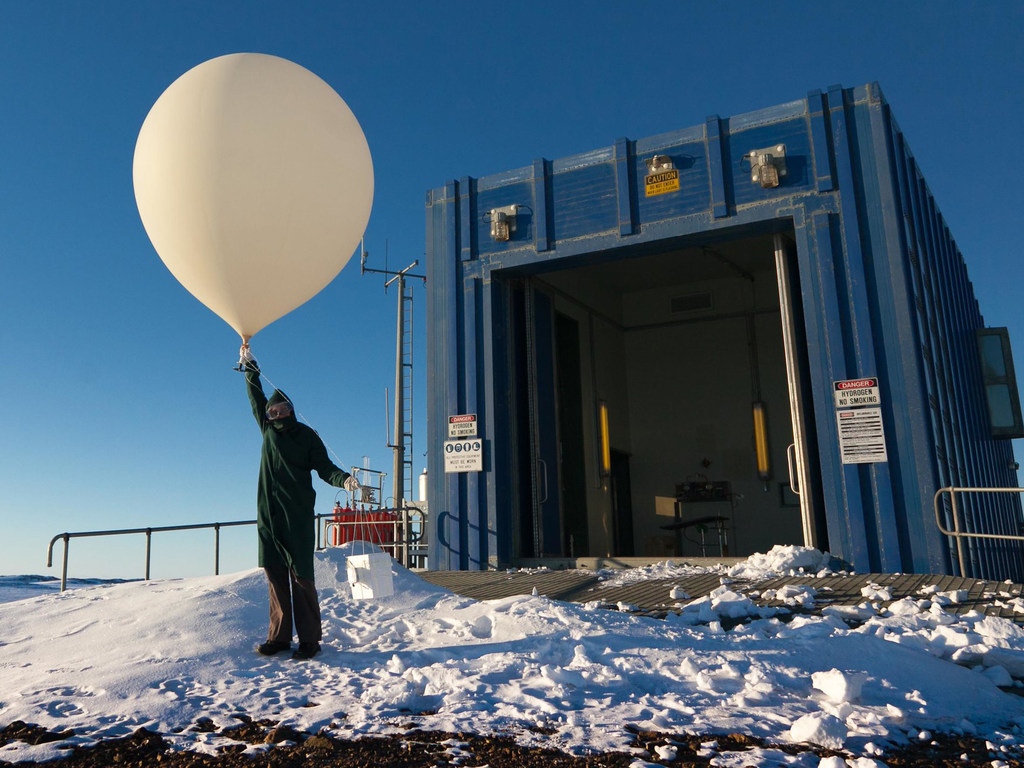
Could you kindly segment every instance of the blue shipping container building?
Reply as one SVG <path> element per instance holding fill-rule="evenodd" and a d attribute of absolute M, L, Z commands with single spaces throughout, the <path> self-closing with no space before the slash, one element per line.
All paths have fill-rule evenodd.
<path fill-rule="evenodd" d="M 463 177 L 427 193 L 427 243 L 429 568 L 483 569 L 576 558 L 744 556 L 787 543 L 827 550 L 861 572 L 946 573 L 1023 581 L 1019 540 L 945 536 L 938 525 L 965 532 L 1020 536 L 1022 517 L 1018 493 L 958 496 L 956 515 L 940 488 L 1013 488 L 1017 483 L 1010 437 L 1021 437 L 1019 402 L 1005 330 L 986 328 L 961 255 L 878 85 L 813 91 L 804 99 L 730 118 L 710 117 L 700 125 L 557 160 L 538 158 L 532 164 L 483 178 Z"/>

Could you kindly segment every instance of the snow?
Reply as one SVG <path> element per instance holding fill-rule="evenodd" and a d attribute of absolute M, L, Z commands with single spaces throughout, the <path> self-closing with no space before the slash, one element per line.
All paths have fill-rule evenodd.
<path fill-rule="evenodd" d="M 191 730 L 198 720 L 209 717 L 218 729 L 237 723 L 236 714 L 272 719 L 296 729 L 351 738 L 418 727 L 455 732 L 499 733 L 577 754 L 631 748 L 629 727 L 666 734 L 707 734 L 707 755 L 715 766 L 748 765 L 753 754 L 719 751 L 714 734 L 745 733 L 777 744 L 806 742 L 849 752 L 848 765 L 884 765 L 886 749 L 929 734 L 972 733 L 991 742 L 999 753 L 1022 746 L 1024 700 L 1000 688 L 1021 687 L 1024 676 L 1024 630 L 1006 619 L 947 613 L 950 597 L 931 589 L 883 608 L 875 589 L 860 606 L 779 620 L 779 609 L 759 607 L 730 584 L 730 579 L 828 571 L 828 556 L 801 548 L 778 548 L 721 571 L 723 583 L 708 596 L 693 601 L 679 592 L 679 613 L 660 619 L 526 595 L 482 602 L 453 595 L 392 562 L 393 595 L 355 601 L 348 579 L 347 556 L 360 543 L 317 553 L 316 572 L 325 629 L 324 653 L 308 663 L 257 655 L 253 648 L 266 637 L 266 581 L 260 569 L 212 577 L 125 583 L 80 583 L 63 593 L 28 576 L 0 581 L 0 726 L 18 720 L 76 733 L 64 745 L 126 735 L 142 726 L 159 731 L 178 748 L 210 753 L 229 741 L 219 734 Z M 14 762 L 58 758 L 62 741 L 35 746 L 14 742 L 0 748 L 0 759 Z M 758 765 L 841 766 L 841 762 L 767 748 L 756 751 Z M 808 607 L 816 600 L 813 589 L 780 590 L 775 599 Z M 668 757 L 674 750 L 668 738 L 653 754 L 636 754 L 636 766 Z M 640 571 L 650 579 L 682 574 L 681 565 L 666 564 Z M 639 576 L 602 574 L 607 583 Z"/>

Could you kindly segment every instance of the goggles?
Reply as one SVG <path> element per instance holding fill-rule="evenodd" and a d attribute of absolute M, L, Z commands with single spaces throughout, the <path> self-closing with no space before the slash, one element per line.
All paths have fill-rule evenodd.
<path fill-rule="evenodd" d="M 266 415 L 267 419 L 272 421 L 284 418 L 290 415 L 293 411 L 292 406 L 286 403 L 276 403 L 266 408 Z"/>

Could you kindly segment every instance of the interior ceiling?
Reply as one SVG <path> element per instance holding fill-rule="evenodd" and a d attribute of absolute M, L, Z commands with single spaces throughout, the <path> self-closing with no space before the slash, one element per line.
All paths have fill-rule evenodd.
<path fill-rule="evenodd" d="M 769 269 L 774 271 L 774 256 L 773 235 L 716 243 L 709 246 L 672 250 L 652 255 L 619 259 L 577 268 L 586 271 L 588 279 L 625 292 L 641 291 L 660 286 L 737 277 Z M 575 272 L 575 268 L 560 274 Z"/>

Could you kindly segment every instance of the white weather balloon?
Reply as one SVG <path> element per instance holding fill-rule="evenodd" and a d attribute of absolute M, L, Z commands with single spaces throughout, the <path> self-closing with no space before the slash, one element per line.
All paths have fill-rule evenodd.
<path fill-rule="evenodd" d="M 317 294 L 339 273 L 354 251 L 368 223 L 373 195 L 373 167 L 365 136 L 349 107 L 327 83 L 297 64 L 275 56 L 247 53 L 219 57 L 202 63 L 181 76 L 159 97 L 143 123 L 136 145 L 133 172 L 136 201 L 145 230 L 163 262 L 184 287 L 246 339 Z"/>

